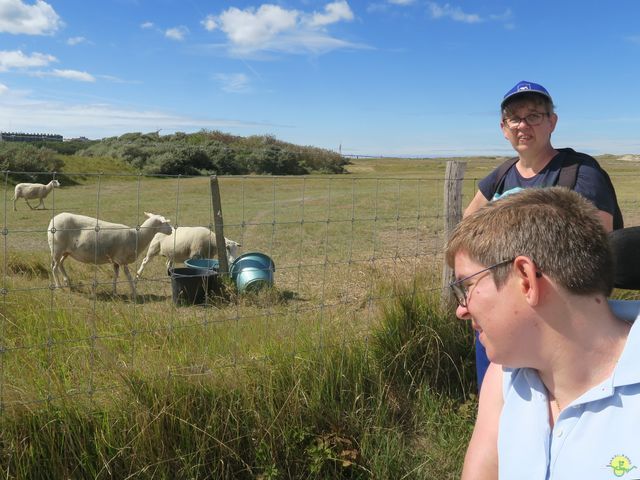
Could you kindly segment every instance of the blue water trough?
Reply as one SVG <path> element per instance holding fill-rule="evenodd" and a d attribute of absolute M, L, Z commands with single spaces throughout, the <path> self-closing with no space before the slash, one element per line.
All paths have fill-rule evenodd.
<path fill-rule="evenodd" d="M 230 275 L 236 286 L 239 293 L 259 291 L 262 288 L 272 286 L 274 281 L 275 264 L 269 256 L 260 252 L 249 252 L 237 257 L 232 263 L 230 267 Z"/>

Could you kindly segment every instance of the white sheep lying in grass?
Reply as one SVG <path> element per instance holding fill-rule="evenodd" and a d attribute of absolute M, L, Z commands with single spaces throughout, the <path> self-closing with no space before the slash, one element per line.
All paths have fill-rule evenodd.
<path fill-rule="evenodd" d="M 128 267 L 147 246 L 158 232 L 168 235 L 172 232 L 169 220 L 162 216 L 144 212 L 147 218 L 139 228 L 131 228 L 125 225 L 112 223 L 85 216 L 64 212 L 55 216 L 48 225 L 48 241 L 52 257 L 51 267 L 56 287 L 61 287 L 57 272 L 61 272 L 66 285 L 71 284 L 63 265 L 67 255 L 83 263 L 94 264 L 112 263 L 114 270 L 113 291 L 116 295 L 116 286 L 120 266 L 122 266 L 130 284 L 133 296 L 135 293 L 135 286 Z"/>
<path fill-rule="evenodd" d="M 173 229 L 171 235 L 166 235 L 159 233 L 154 237 L 150 244 L 146 255 L 141 264 L 136 277 L 140 278 L 147 263 L 151 258 L 159 254 L 163 256 L 167 257 L 167 268 L 169 268 L 176 262 L 183 262 L 190 258 L 214 258 L 217 254 L 217 246 L 215 234 L 205 227 L 180 227 Z M 235 241 L 225 238 L 228 262 L 231 263 L 237 256 L 238 249 L 241 245 Z"/>
<path fill-rule="evenodd" d="M 51 191 L 55 187 L 60 187 L 60 183 L 54 179 L 46 185 L 38 183 L 20 183 L 15 186 L 13 201 L 13 208 L 16 212 L 16 202 L 18 198 L 23 198 L 32 211 L 34 208 L 30 205 L 28 200 L 33 199 L 39 199 L 39 204 L 35 208 L 38 209 L 41 205 L 44 210 L 44 199 Z"/>

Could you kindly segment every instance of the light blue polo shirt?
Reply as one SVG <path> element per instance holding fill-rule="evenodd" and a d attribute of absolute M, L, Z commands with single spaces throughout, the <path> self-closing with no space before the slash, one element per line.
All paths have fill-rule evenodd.
<path fill-rule="evenodd" d="M 631 329 L 624 349 L 611 377 L 582 395 L 563 410 L 552 430 L 549 424 L 548 398 L 546 389 L 535 370 L 526 368 L 518 369 L 504 369 L 503 376 L 504 405 L 501 413 L 498 438 L 499 480 L 640 480 L 640 322 L 635 322 Z M 627 321 L 634 321 L 640 317 L 640 301 L 609 301 L 615 315 Z"/>

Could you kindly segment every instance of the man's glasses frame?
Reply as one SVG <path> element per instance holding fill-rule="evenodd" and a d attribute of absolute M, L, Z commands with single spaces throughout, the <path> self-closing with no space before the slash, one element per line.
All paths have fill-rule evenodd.
<path fill-rule="evenodd" d="M 547 112 L 534 112 L 522 117 L 513 116 L 511 117 L 504 117 L 503 122 L 508 128 L 512 129 L 516 129 L 520 124 L 523 120 L 528 126 L 537 126 L 541 124 L 545 116 L 546 118 L 551 114 Z"/>
<path fill-rule="evenodd" d="M 508 260 L 504 260 L 502 261 L 487 267 L 481 270 L 449 284 L 449 287 L 458 304 L 463 308 L 467 308 L 467 298 L 469 291 L 467 287 L 464 284 L 467 280 L 480 274 L 494 269 L 500 266 L 513 262 L 515 259 L 515 257 Z"/>

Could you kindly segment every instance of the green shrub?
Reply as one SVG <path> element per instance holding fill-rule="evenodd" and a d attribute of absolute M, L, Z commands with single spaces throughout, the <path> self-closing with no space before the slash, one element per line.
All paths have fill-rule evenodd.
<path fill-rule="evenodd" d="M 254 151 L 250 154 L 248 159 L 251 171 L 260 174 L 285 175 L 300 175 L 310 173 L 300 160 L 300 155 L 289 151 L 283 151 L 281 148 L 274 146 Z"/>
<path fill-rule="evenodd" d="M 148 160 L 143 167 L 143 171 L 150 174 L 185 175 L 195 175 L 212 173 L 214 166 L 206 151 L 198 146 L 182 145 L 178 145 L 161 153 L 149 156 Z"/>
<path fill-rule="evenodd" d="M 312 147 L 302 147 L 280 141 L 271 135 L 243 137 L 234 136 L 220 132 L 204 130 L 195 134 L 176 133 L 172 135 L 160 136 L 156 133 L 145 134 L 134 132 L 92 143 L 76 154 L 84 156 L 109 157 L 124 160 L 135 168 L 147 173 L 158 174 L 175 174 L 192 175 L 206 173 L 214 173 L 222 175 L 246 174 L 250 173 L 280 175 L 297 175 L 315 172 L 324 173 L 344 173 L 344 166 L 349 162 L 337 153 Z"/>
<path fill-rule="evenodd" d="M 86 148 L 97 141 L 91 140 L 67 140 L 69 141 L 56 142 L 52 141 L 32 142 L 31 144 L 39 148 L 47 148 L 54 151 L 59 154 L 66 155 L 74 155 L 79 151 Z"/>
<path fill-rule="evenodd" d="M 39 148 L 28 143 L 8 142 L 0 142 L 0 171 L 9 171 L 9 178 L 16 182 L 33 182 L 48 183 L 51 179 L 51 172 L 57 172 L 63 167 L 64 163 L 60 158 L 58 158 L 55 152 L 47 148 Z"/>

